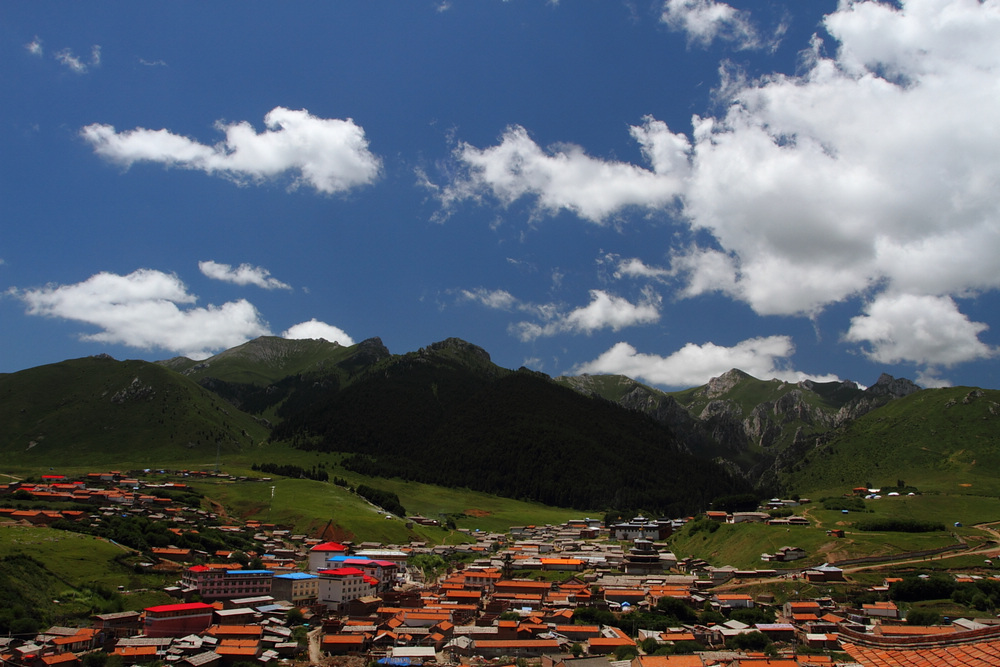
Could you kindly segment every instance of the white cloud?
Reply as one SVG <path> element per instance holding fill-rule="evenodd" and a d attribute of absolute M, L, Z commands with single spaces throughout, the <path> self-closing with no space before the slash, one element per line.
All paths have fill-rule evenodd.
<path fill-rule="evenodd" d="M 631 132 L 640 145 L 653 171 L 625 163 L 604 161 L 586 155 L 580 147 L 567 144 L 554 146 L 547 153 L 531 139 L 524 128 L 515 125 L 507 129 L 498 146 L 480 150 L 464 142 L 455 150 L 455 156 L 464 169 L 464 175 L 438 191 L 438 196 L 446 207 L 468 198 L 479 199 L 488 193 L 506 206 L 525 195 L 535 197 L 540 212 L 552 214 L 565 209 L 598 224 L 614 213 L 628 206 L 661 207 L 669 205 L 681 191 L 682 183 L 673 172 L 686 165 L 690 147 L 686 138 L 670 133 L 664 123 L 647 118 L 641 126 L 632 127 Z"/>
<path fill-rule="evenodd" d="M 25 45 L 26 50 L 31 54 L 37 56 L 41 56 L 45 53 L 42 44 L 42 40 L 36 35 L 33 40 L 29 43 Z"/>
<path fill-rule="evenodd" d="M 91 50 L 91 57 L 89 65 L 83 61 L 80 57 L 76 56 L 71 49 L 67 48 L 62 49 L 54 54 L 54 58 L 60 63 L 68 68 L 75 73 L 80 74 L 88 73 L 90 67 L 99 67 L 101 63 L 101 47 L 98 45 L 94 45 Z M 27 46 L 30 52 L 37 55 L 41 55 L 41 41 L 36 37 L 34 41 Z"/>
<path fill-rule="evenodd" d="M 1000 288 L 996 259 L 1000 254 L 1000 125 L 988 119 L 1000 118 L 996 81 L 1000 66 L 1000 1 L 904 0 L 895 3 L 846 0 L 824 20 L 834 54 L 816 36 L 798 75 L 773 74 L 754 81 L 724 80 L 719 91 L 728 103 L 719 117 L 693 117 L 690 139 L 649 118 L 632 130 L 652 168 L 594 158 L 575 145 L 542 151 L 523 128 L 508 129 L 497 146 L 478 149 L 463 143 L 454 155 L 465 171 L 439 191 L 446 208 L 463 199 L 482 200 L 493 196 L 505 206 L 521 198 L 535 200 L 537 215 L 569 211 L 590 222 L 602 222 L 631 206 L 657 211 L 680 205 L 676 220 L 697 238 L 710 237 L 708 242 L 691 246 L 686 234 L 672 235 L 677 241 L 661 250 L 671 265 L 650 279 L 677 281 L 681 297 L 717 292 L 748 303 L 758 315 L 816 315 L 831 304 L 882 293 L 918 297 L 962 297 Z M 645 265 L 624 266 L 620 275 L 636 277 Z M 934 350 L 949 364 L 943 338 Z M 695 3 L 686 6 L 723 10 L 719 4 Z"/>
<path fill-rule="evenodd" d="M 620 342 L 592 361 L 580 365 L 573 369 L 572 373 L 619 374 L 658 385 L 670 387 L 688 387 L 701 385 L 733 368 L 738 368 L 756 378 L 765 379 L 776 378 L 792 382 L 810 379 L 821 381 L 837 381 L 835 376 L 815 376 L 785 368 L 783 364 L 795 351 L 790 338 L 785 335 L 746 339 L 732 347 L 722 347 L 709 342 L 699 346 L 691 342 L 667 357 L 640 353 L 628 343 Z"/>
<path fill-rule="evenodd" d="M 240 285 L 254 285 L 268 290 L 277 289 L 292 289 L 290 285 L 271 277 L 270 272 L 262 267 L 255 267 L 245 263 L 235 268 L 230 265 L 209 260 L 198 262 L 199 269 L 204 275 L 210 278 Z"/>
<path fill-rule="evenodd" d="M 226 177 L 240 184 L 247 180 L 257 183 L 291 172 L 299 173 L 291 187 L 307 185 L 324 194 L 340 193 L 374 182 L 380 172 L 382 161 L 369 150 L 364 130 L 350 119 L 326 119 L 313 116 L 306 111 L 276 107 L 265 116 L 266 131 L 258 134 L 248 122 L 216 123 L 217 129 L 225 134 L 225 140 L 212 147 L 168 131 L 139 128 L 118 133 L 113 126 L 94 123 L 81 129 L 80 135 L 104 158 L 127 167 L 137 162 L 158 162 L 168 166 L 197 170 Z"/>
<path fill-rule="evenodd" d="M 673 276 L 675 273 L 667 269 L 652 267 L 646 264 L 641 260 L 637 258 L 629 258 L 620 260 L 614 273 L 614 278 L 633 277 L 639 277 L 655 279 L 665 279 Z"/>
<path fill-rule="evenodd" d="M 850 328 L 844 338 L 851 342 L 868 343 L 870 347 L 864 353 L 875 362 L 891 364 L 909 362 L 932 367 L 923 376 L 931 377 L 935 366 L 947 366 L 994 356 L 997 351 L 979 340 L 979 335 L 989 328 L 986 324 L 971 321 L 959 311 L 957 305 L 950 297 L 902 295 L 881 295 L 865 307 L 866 314 L 852 318 Z"/>
<path fill-rule="evenodd" d="M 235 346 L 255 337 L 269 333 L 267 326 L 254 306 L 245 300 L 229 302 L 220 306 L 190 307 L 196 300 L 176 275 L 148 269 L 141 269 L 127 275 L 101 272 L 80 283 L 68 285 L 50 285 L 42 288 L 8 291 L 26 304 L 28 314 L 61 318 L 94 325 L 102 330 L 98 333 L 81 335 L 82 340 L 117 344 L 146 349 L 163 349 L 198 359 L 208 357 L 214 351 Z"/>
<path fill-rule="evenodd" d="M 88 66 L 67 47 L 55 53 L 54 56 L 57 61 L 67 67 L 72 71 L 78 74 L 82 74 L 88 71 Z"/>
<path fill-rule="evenodd" d="M 340 328 L 314 319 L 294 325 L 280 335 L 285 339 L 323 339 L 329 342 L 335 342 L 345 346 L 354 345 L 354 340 Z"/>
<path fill-rule="evenodd" d="M 536 310 L 543 318 L 543 323 L 523 322 L 512 325 L 511 332 L 525 342 L 540 337 L 552 336 L 561 333 L 582 333 L 589 334 L 597 330 L 606 329 L 617 331 L 630 326 L 652 323 L 659 320 L 660 314 L 661 298 L 651 290 L 644 290 L 643 300 L 636 304 L 601 290 L 590 290 L 591 302 L 587 305 L 562 315 L 554 305 L 536 306 Z"/>
<path fill-rule="evenodd" d="M 747 12 L 738 11 L 730 5 L 712 0 L 666 0 L 660 20 L 673 30 L 685 32 L 690 42 L 707 46 L 717 39 L 733 42 L 741 49 L 757 48 L 760 44 L 760 40 Z"/>
<path fill-rule="evenodd" d="M 835 58 L 822 58 L 820 45 L 815 43 L 811 68 L 801 77 L 773 76 L 738 89 L 726 115 L 720 119 L 695 119 L 695 161 L 684 209 L 695 228 L 710 232 L 735 263 L 736 283 L 730 274 L 714 284 L 741 298 L 762 314 L 812 313 L 883 283 L 897 292 L 941 295 L 1000 286 L 1000 275 L 992 268 L 1000 243 L 996 217 L 1000 191 L 986 184 L 1000 182 L 1000 167 L 992 157 L 1000 148 L 1000 132 L 981 121 L 1000 115 L 1000 98 L 990 94 L 1000 62 L 1000 4 L 910 0 L 898 8 L 878 2 L 844 3 L 825 23 L 840 45 Z"/>
<path fill-rule="evenodd" d="M 514 296 L 505 290 L 488 290 L 484 288 L 477 288 L 470 290 L 466 289 L 460 291 L 460 295 L 463 300 L 476 302 L 489 308 L 503 310 L 510 310 L 518 306 L 519 302 Z"/>

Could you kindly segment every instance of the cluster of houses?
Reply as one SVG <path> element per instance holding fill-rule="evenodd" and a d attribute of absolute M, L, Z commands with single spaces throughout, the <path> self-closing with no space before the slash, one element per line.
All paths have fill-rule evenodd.
<path fill-rule="evenodd" d="M 904 624 L 892 601 L 846 607 L 829 598 L 789 601 L 776 607 L 772 595 L 752 596 L 721 585 L 777 575 L 778 571 L 715 567 L 700 559 L 675 557 L 662 542 L 684 522 L 636 517 L 607 527 L 600 520 L 578 519 L 556 526 L 518 526 L 503 534 L 468 531 L 466 545 L 343 543 L 297 535 L 273 525 L 253 523 L 248 527 L 260 549 L 261 567 L 242 567 L 225 553 L 201 554 L 179 549 L 160 550 L 155 556 L 178 571 L 180 579 L 166 590 L 175 601 L 137 611 L 95 615 L 86 628 L 51 628 L 33 639 L 0 639 L 0 662 L 19 667 L 78 667 L 87 652 L 102 650 L 121 657 L 123 664 L 175 664 L 181 667 L 231 667 L 239 663 L 279 664 L 292 659 L 351 656 L 398 665 L 529 659 L 548 667 L 721 667 L 908 664 L 902 657 L 929 651 L 950 651 L 958 665 L 963 651 L 995 652 L 1000 665 L 1000 627 L 993 619 L 961 620 L 927 629 Z M 735 620 L 686 624 L 664 630 L 575 623 L 574 610 L 581 607 L 617 612 L 655 609 L 662 598 L 672 598 L 699 612 L 710 609 L 724 613 L 766 605 L 776 610 L 776 622 L 749 624 Z M 133 499 L 129 507 L 179 517 L 169 503 L 157 504 L 155 491 L 121 475 L 105 481 Z M 454 565 L 438 580 L 428 581 L 409 562 L 413 555 L 437 553 Z M 781 648 L 777 656 L 725 648 L 746 633 L 761 633 Z M 95 485 L 50 480 L 18 487 L 33 493 L 55 492 L 81 496 Z M 812 582 L 844 582 L 843 571 L 831 564 L 801 570 L 797 575 Z M 641 646 L 692 646 L 695 641 L 705 648 L 692 655 L 649 655 Z M 773 560 L 794 560 L 806 555 L 793 547 L 784 547 Z M 838 651 L 851 658 L 839 661 L 822 651 Z M 104 494 L 95 504 L 121 503 Z M 710 519 L 738 522 L 737 513 Z M 309 642 L 294 627 L 307 627 Z M 535 572 L 531 579 L 514 573 Z"/>

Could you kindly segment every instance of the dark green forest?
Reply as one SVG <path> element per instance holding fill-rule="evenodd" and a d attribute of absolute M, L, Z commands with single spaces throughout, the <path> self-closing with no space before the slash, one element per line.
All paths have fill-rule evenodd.
<path fill-rule="evenodd" d="M 315 384 L 280 407 L 281 423 L 273 430 L 272 439 L 289 441 L 300 448 L 351 454 L 342 461 L 346 468 L 364 475 L 390 477 L 461 488 L 578 509 L 633 507 L 674 515 L 703 508 L 715 497 L 747 492 L 750 485 L 734 478 L 713 463 L 684 452 L 669 429 L 642 414 L 598 398 L 587 397 L 555 384 L 546 376 L 528 371 L 483 373 L 457 361 L 406 357 L 343 388 L 336 382 L 323 387 Z"/>

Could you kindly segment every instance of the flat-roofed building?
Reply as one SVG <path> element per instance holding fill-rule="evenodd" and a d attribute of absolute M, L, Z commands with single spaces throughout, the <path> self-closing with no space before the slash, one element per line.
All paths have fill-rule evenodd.
<path fill-rule="evenodd" d="M 213 620 L 214 607 L 204 602 L 162 605 L 146 608 L 143 626 L 143 634 L 149 637 L 181 637 L 191 634 L 197 634 L 202 632 L 212 624 Z"/>
<path fill-rule="evenodd" d="M 284 600 L 292 603 L 297 606 L 304 606 L 314 603 L 318 596 L 318 575 L 304 572 L 297 572 L 275 575 L 272 584 L 271 596 L 277 600 Z"/>

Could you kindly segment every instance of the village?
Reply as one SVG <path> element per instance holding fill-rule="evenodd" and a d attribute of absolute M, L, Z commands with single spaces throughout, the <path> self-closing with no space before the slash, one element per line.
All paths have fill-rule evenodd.
<path fill-rule="evenodd" d="M 780 579 L 834 585 L 845 580 L 844 570 L 830 563 L 801 568 L 768 566 L 802 559 L 806 554 L 792 543 L 772 554 L 761 554 L 761 569 L 741 570 L 671 553 L 665 541 L 691 519 L 652 519 L 640 516 L 607 525 L 600 519 L 582 518 L 555 525 L 512 527 L 506 534 L 462 529 L 466 541 L 459 545 L 356 543 L 298 534 L 280 526 L 254 521 L 228 524 L 204 508 L 187 507 L 169 497 L 185 489 L 184 476 L 222 474 L 182 471 L 173 482 L 144 482 L 143 471 L 92 473 L 79 480 L 50 474 L 37 483 L 14 482 L 0 488 L 0 522 L 38 526 L 119 516 L 141 516 L 169 523 L 176 537 L 209 523 L 253 545 L 249 562 L 237 561 L 234 550 L 202 551 L 170 545 L 149 548 L 144 568 L 178 575 L 165 592 L 174 601 L 137 610 L 93 615 L 86 627 L 49 627 L 32 637 L 0 637 L 0 657 L 6 666 L 39 667 L 176 664 L 182 667 L 223 667 L 307 662 L 320 665 L 355 658 L 362 664 L 536 664 L 546 667 L 708 667 L 909 664 L 877 661 L 888 655 L 937 655 L 939 664 L 959 664 L 967 651 L 996 651 L 1000 618 L 957 618 L 931 626 L 908 624 L 896 604 L 887 600 L 855 605 L 832 596 L 777 600 L 773 594 L 740 592 L 739 583 Z M 698 520 L 721 522 L 775 522 L 776 531 L 809 522 L 796 514 L 774 517 L 764 507 L 758 512 L 705 512 Z M 93 505 L 93 510 L 14 509 L 14 499 Z M 769 506 L 794 509 L 801 501 L 774 499 Z M 436 519 L 410 515 L 412 524 L 435 525 Z M 431 561 L 444 564 L 439 572 L 420 566 Z M 877 588 L 886 591 L 894 579 L 886 577 Z"/>

